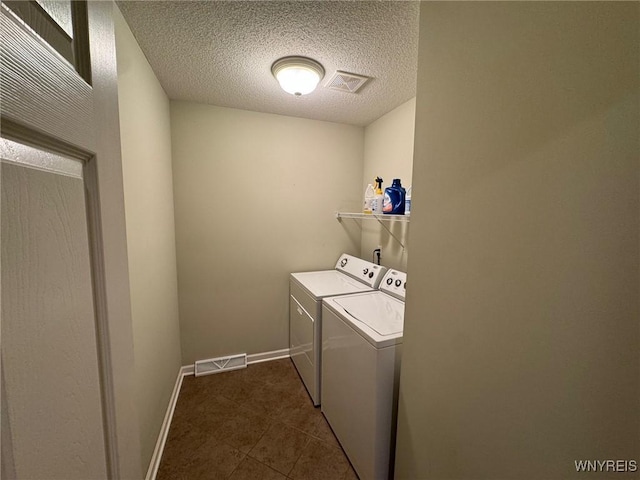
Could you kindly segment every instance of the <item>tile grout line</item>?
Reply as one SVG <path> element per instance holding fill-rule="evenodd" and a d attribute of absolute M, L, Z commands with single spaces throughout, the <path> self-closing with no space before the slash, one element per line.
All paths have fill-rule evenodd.
<path fill-rule="evenodd" d="M 304 451 L 309 444 L 311 439 L 309 438 L 308 437 L 304 445 L 301 449 L 300 455 L 297 457 L 293 465 L 290 470 L 285 476 L 289 478 L 294 478 L 288 476 L 294 471 L 295 467 L 298 463 L 303 454 Z"/>
<path fill-rule="evenodd" d="M 322 445 L 328 452 L 341 452 L 349 465 L 341 478 L 353 470 L 340 445 L 328 437 L 329 433 L 335 437 L 330 426 L 322 424 L 327 422 L 319 407 L 310 407 L 310 400 L 299 394 L 303 388 L 298 387 L 299 376 L 294 377 L 297 382 L 292 381 L 292 363 L 259 367 L 248 375 L 244 373 L 225 372 L 203 378 L 202 383 L 189 383 L 191 395 L 208 395 L 216 391 L 215 397 L 237 404 L 233 415 L 246 416 L 248 421 L 245 437 L 220 437 L 217 441 L 241 454 L 241 459 L 231 470 L 224 473 L 224 478 L 243 475 L 239 470 L 242 464 L 245 476 L 249 469 L 248 461 L 292 480 L 292 473 L 298 468 L 297 474 L 304 472 L 311 454 L 308 450 L 313 447 L 311 442 L 316 442 L 315 447 Z M 263 457 L 269 461 L 274 454 L 275 464 L 292 465 L 286 474 L 253 456 L 261 454 L 254 449 L 263 441 L 270 443 L 265 437 L 274 426 L 290 428 L 289 436 L 295 434 L 301 440 L 299 454 L 294 456 L 286 454 L 286 450 L 278 450 Z M 224 416 L 224 412 L 217 409 L 224 408 L 222 404 L 212 409 L 208 406 L 210 415 Z M 288 397 L 282 398 L 281 405 L 287 409 L 279 408 L 279 391 Z M 275 388 L 263 402 L 261 392 L 269 393 L 271 387 Z M 246 422 L 244 418 L 238 425 L 243 429 Z M 206 396 L 202 404 L 211 405 Z M 254 389 L 245 389 L 244 385 L 249 385 Z M 254 442 L 253 435 L 258 434 Z M 240 443 L 241 447 L 233 446 Z M 243 450 L 248 445 L 248 451 Z M 289 452 L 294 454 L 296 449 Z"/>

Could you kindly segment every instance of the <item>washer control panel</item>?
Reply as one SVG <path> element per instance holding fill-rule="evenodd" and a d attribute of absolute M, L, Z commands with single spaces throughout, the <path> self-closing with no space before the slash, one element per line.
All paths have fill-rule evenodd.
<path fill-rule="evenodd" d="M 397 270 L 389 269 L 384 276 L 381 283 L 379 289 L 385 292 L 403 300 L 405 299 L 407 281 L 407 277 L 406 273 Z"/>
<path fill-rule="evenodd" d="M 343 254 L 338 260 L 335 268 L 340 271 L 374 288 L 378 288 L 387 268 L 347 254 Z"/>

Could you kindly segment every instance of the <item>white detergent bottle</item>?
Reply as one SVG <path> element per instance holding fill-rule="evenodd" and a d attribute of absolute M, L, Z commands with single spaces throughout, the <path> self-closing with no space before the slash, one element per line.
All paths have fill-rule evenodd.
<path fill-rule="evenodd" d="M 365 191 L 363 213 L 368 214 L 373 214 L 373 202 L 375 197 L 375 193 L 372 184 L 368 184 L 368 185 Z"/>
<path fill-rule="evenodd" d="M 412 188 L 413 187 L 409 186 L 406 192 L 405 201 L 405 215 L 410 215 L 411 207 L 411 190 Z"/>

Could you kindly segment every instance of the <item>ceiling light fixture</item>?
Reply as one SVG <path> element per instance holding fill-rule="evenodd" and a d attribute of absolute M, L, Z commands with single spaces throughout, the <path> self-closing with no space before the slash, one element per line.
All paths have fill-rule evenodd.
<path fill-rule="evenodd" d="M 321 64 L 310 58 L 295 56 L 280 58 L 273 64 L 271 69 L 272 73 L 279 83 L 282 89 L 288 93 L 298 96 L 305 95 L 313 92 L 320 81 L 324 77 L 325 71 Z"/>

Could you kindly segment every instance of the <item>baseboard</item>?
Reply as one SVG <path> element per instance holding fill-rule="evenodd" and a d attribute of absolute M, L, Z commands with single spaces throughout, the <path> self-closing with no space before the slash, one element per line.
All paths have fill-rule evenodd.
<path fill-rule="evenodd" d="M 194 365 L 189 366 L 184 366 L 180 368 L 161 428 L 158 438 L 151 460 L 145 479 L 148 480 L 155 480 L 166 441 L 177 401 L 184 376 L 194 374 Z"/>
<path fill-rule="evenodd" d="M 247 363 L 250 364 L 258 363 L 266 361 L 275 360 L 284 358 L 288 358 L 290 355 L 290 348 L 283 349 L 274 351 L 255 354 L 247 355 Z"/>
<path fill-rule="evenodd" d="M 191 364 L 180 368 L 161 428 L 159 435 L 145 479 L 148 480 L 155 480 L 159 466 L 173 416 L 184 376 L 195 375 L 195 365 Z M 290 357 L 290 351 L 288 348 L 269 352 L 247 355 L 247 364 L 252 364 Z"/>

